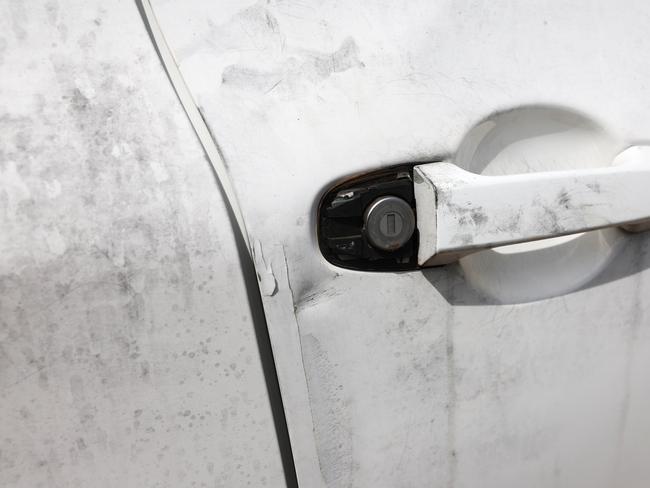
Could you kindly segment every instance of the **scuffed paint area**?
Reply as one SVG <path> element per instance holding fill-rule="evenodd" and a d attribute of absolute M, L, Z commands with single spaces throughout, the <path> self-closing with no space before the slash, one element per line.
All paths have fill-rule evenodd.
<path fill-rule="evenodd" d="M 0 485 L 10 487 L 74 487 L 283 486 L 284 479 L 253 326 L 230 223 L 208 163 L 161 67 L 133 1 L 0 1 L 0 262 Z"/>

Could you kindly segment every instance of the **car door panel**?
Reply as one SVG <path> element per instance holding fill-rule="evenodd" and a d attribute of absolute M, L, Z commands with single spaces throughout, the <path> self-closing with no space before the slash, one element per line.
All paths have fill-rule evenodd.
<path fill-rule="evenodd" d="M 299 479 L 304 486 L 591 486 L 643 486 L 647 477 L 650 390 L 643 381 L 649 358 L 647 279 L 649 262 L 647 236 L 626 234 L 616 228 L 526 248 L 482 252 L 451 265 L 404 273 L 373 273 L 336 268 L 322 257 L 315 234 L 319 198 L 340 179 L 396 164 L 451 160 L 469 170 L 488 175 L 607 166 L 627 146 L 647 140 L 650 97 L 643 54 L 650 48 L 646 30 L 650 10 L 644 2 L 393 2 L 192 2 L 153 2 L 154 9 L 184 77 L 222 151 L 240 201 L 254 250 Z"/>
<path fill-rule="evenodd" d="M 200 145 L 166 77 L 133 1 L 0 1 L 0 341 L 0 486 L 8 488 L 63 487 L 142 487 L 284 485 L 282 455 L 256 336 L 254 304 L 249 301 L 227 207 Z"/>

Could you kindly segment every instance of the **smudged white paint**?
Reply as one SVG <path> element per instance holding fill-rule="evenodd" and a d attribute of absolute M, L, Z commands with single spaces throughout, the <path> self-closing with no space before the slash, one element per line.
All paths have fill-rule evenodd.
<path fill-rule="evenodd" d="M 256 239 L 254 246 L 253 253 L 260 289 L 264 296 L 274 296 L 277 291 L 278 287 L 272 268 L 271 264 L 267 264 L 263 254 L 262 245 L 260 241 Z"/>
<path fill-rule="evenodd" d="M 62 189 L 61 183 L 56 178 L 52 181 L 45 181 L 44 184 L 46 193 L 49 198 L 55 198 L 61 195 Z"/>
<path fill-rule="evenodd" d="M 63 237 L 56 227 L 52 229 L 47 231 L 46 230 L 45 239 L 48 248 L 51 253 L 57 256 L 61 255 L 65 252 L 67 248 L 66 243 Z"/>
<path fill-rule="evenodd" d="M 156 182 L 161 183 L 169 179 L 169 174 L 164 166 L 160 162 L 156 161 L 151 161 L 150 164 Z"/>
<path fill-rule="evenodd" d="M 83 74 L 82 76 L 75 78 L 74 83 L 82 95 L 89 100 L 92 100 L 96 95 L 96 91 L 94 86 L 87 74 Z"/>

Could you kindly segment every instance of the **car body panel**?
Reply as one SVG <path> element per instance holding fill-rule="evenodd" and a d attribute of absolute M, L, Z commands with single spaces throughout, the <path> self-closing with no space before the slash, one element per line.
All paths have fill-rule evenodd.
<path fill-rule="evenodd" d="M 481 252 L 449 266 L 408 273 L 370 273 L 335 268 L 321 256 L 316 237 L 316 208 L 323 193 L 341 179 L 394 164 L 452 160 L 468 170 L 486 174 L 506 174 L 606 166 L 627 146 L 647 140 L 650 112 L 647 63 L 641 61 L 650 48 L 647 28 L 650 12 L 645 2 L 537 2 L 415 1 L 225 2 L 156 0 L 151 3 L 182 73 L 223 154 L 240 201 L 253 248 L 300 483 L 308 487 L 484 486 L 577 487 L 646 486 L 650 393 L 645 376 L 650 360 L 647 236 L 608 230 L 530 247 Z"/>
<path fill-rule="evenodd" d="M 125 1 L 0 1 L 0 254 L 0 485 L 4 487 L 97 487 L 284 486 L 283 468 L 247 291 L 227 207 L 201 147 L 169 83 L 134 2 Z"/>

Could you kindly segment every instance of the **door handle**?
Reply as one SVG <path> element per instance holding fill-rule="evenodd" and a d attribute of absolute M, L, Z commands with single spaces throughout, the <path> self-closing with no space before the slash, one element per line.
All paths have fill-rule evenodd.
<path fill-rule="evenodd" d="M 538 240 L 616 226 L 632 231 L 650 229 L 650 146 L 634 146 L 621 153 L 616 159 L 616 164 L 610 167 L 584 170 L 557 171 L 501 176 L 487 176 L 470 173 L 449 162 L 421 164 L 414 167 L 413 178 L 419 236 L 418 266 L 428 266 L 450 263 L 468 254 L 493 247 Z"/>

